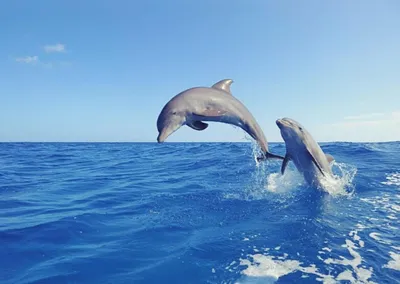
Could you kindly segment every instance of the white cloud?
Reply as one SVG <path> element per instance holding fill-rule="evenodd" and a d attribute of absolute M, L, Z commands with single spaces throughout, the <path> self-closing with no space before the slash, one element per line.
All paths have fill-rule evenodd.
<path fill-rule="evenodd" d="M 39 60 L 39 57 L 37 56 L 24 56 L 26 57 L 21 57 L 15 58 L 15 61 L 19 63 L 21 63 L 39 66 L 47 68 L 64 67 L 70 67 L 72 64 L 72 62 L 66 61 L 45 61 Z"/>
<path fill-rule="evenodd" d="M 64 52 L 66 51 L 65 46 L 64 44 L 56 43 L 58 44 L 50 45 L 46 45 L 45 44 L 44 49 L 47 53 L 56 52 Z"/>
<path fill-rule="evenodd" d="M 348 116 L 343 119 L 347 120 L 360 120 L 371 119 L 376 117 L 380 117 L 386 115 L 383 113 L 372 113 L 368 114 L 364 114 L 352 116 Z"/>
<path fill-rule="evenodd" d="M 27 56 L 23 57 L 19 57 L 15 59 L 17 62 L 29 64 L 34 64 L 38 62 L 39 62 L 39 60 L 38 56 Z"/>
<path fill-rule="evenodd" d="M 349 117 L 346 117 L 341 121 L 335 123 L 324 125 L 320 128 L 319 136 L 325 141 L 342 141 L 365 142 L 373 142 L 396 141 L 400 141 L 400 110 L 396 110 L 388 113 L 376 113 L 357 115 Z"/>
<path fill-rule="evenodd" d="M 345 117 L 343 122 L 335 123 L 332 125 L 337 125 L 345 127 L 358 127 L 363 126 L 380 125 L 388 123 L 399 122 L 400 120 L 400 111 L 394 111 L 390 113 L 380 113 L 377 115 L 378 113 L 370 114 L 366 114 L 355 116 L 351 116 L 352 118 L 350 119 Z M 382 118 L 376 119 L 372 119 L 372 118 L 378 116 Z M 354 121 L 345 121 L 347 120 L 356 120 Z"/>

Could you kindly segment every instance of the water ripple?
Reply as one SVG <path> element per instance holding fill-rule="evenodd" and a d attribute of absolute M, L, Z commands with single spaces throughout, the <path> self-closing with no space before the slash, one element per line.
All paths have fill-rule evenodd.
<path fill-rule="evenodd" d="M 306 283 L 318 281 L 341 281 L 369 283 L 394 283 L 399 279 L 400 227 L 399 142 L 393 143 L 323 143 L 322 148 L 337 159 L 335 174 L 352 184 L 352 194 L 336 196 L 319 192 L 307 186 L 293 167 L 289 167 L 285 176 L 279 176 L 280 161 L 272 161 L 258 165 L 254 161 L 254 145 L 247 143 L 0 143 L 0 240 L 3 246 L 0 255 L 0 283 L 162 283 L 166 281 L 173 283 L 248 283 L 256 280 L 283 283 Z M 283 154 L 285 150 L 284 144 L 270 143 L 271 152 Z"/>

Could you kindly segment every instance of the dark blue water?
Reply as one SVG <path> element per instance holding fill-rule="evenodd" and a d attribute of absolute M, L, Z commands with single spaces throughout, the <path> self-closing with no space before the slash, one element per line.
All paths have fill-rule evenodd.
<path fill-rule="evenodd" d="M 162 144 L 78 143 L 2 143 L 0 147 L 0 283 L 274 283 L 305 283 L 345 281 L 340 283 L 400 283 L 400 143 L 359 144 L 353 143 L 339 143 L 323 144 L 323 149 L 335 157 L 334 171 L 338 178 L 326 193 L 307 187 L 291 163 L 285 176 L 279 175 L 280 162 L 274 161 L 259 165 L 255 164 L 252 143 L 166 143 Z M 272 144 L 271 152 L 284 154 L 284 144 Z"/>

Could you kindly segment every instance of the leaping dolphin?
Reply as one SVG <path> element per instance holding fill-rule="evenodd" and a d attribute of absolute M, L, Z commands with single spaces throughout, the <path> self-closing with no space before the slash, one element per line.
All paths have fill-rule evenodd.
<path fill-rule="evenodd" d="M 202 121 L 211 121 L 225 123 L 237 126 L 241 128 L 257 141 L 263 152 L 263 156 L 257 159 L 262 160 L 271 158 L 284 159 L 282 156 L 275 155 L 269 152 L 267 141 L 263 132 L 253 116 L 245 106 L 231 94 L 230 87 L 234 80 L 229 79 L 224 79 L 214 84 L 212 87 L 196 87 L 188 89 L 174 96 L 163 108 L 157 120 L 157 126 L 159 134 L 156 140 L 160 143 L 164 142 L 170 135 L 184 125 L 188 126 L 195 130 L 201 131 L 207 128 L 208 124 Z"/>
<path fill-rule="evenodd" d="M 302 173 L 306 182 L 310 185 L 318 187 L 322 187 L 321 178 L 328 176 L 333 176 L 330 163 L 335 159 L 330 155 L 324 153 L 321 148 L 311 135 L 301 124 L 294 120 L 289 118 L 284 118 L 276 120 L 277 125 L 280 129 L 281 135 L 286 145 L 286 154 L 281 167 L 281 173 L 284 174 L 286 166 L 291 159 L 293 161 L 298 171 Z"/>

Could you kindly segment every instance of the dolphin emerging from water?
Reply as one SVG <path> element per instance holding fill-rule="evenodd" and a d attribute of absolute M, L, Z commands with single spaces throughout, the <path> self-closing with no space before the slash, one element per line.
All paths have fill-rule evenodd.
<path fill-rule="evenodd" d="M 286 154 L 281 167 L 281 173 L 284 174 L 286 166 L 291 159 L 293 161 L 298 171 L 302 173 L 307 183 L 313 186 L 320 187 L 322 186 L 321 182 L 321 178 L 328 176 L 333 176 L 330 163 L 335 159 L 332 156 L 323 152 L 321 148 L 306 129 L 301 124 L 290 118 L 284 118 L 276 120 L 277 125 L 280 129 L 281 135 L 286 145 Z"/>
<path fill-rule="evenodd" d="M 230 90 L 230 86 L 234 81 L 230 79 L 225 79 L 216 83 L 211 87 L 196 87 L 188 89 L 174 96 L 164 107 L 159 115 L 157 122 L 158 134 L 157 140 L 160 144 L 165 141 L 167 137 L 184 125 L 188 126 L 195 130 L 201 131 L 207 128 L 208 124 L 202 121 L 211 121 L 225 123 L 237 126 L 241 128 L 257 141 L 263 152 L 263 156 L 256 159 L 261 160 L 270 158 L 285 159 L 281 156 L 275 155 L 269 152 L 267 141 L 262 130 L 249 110 L 237 99 L 232 94 Z"/>

